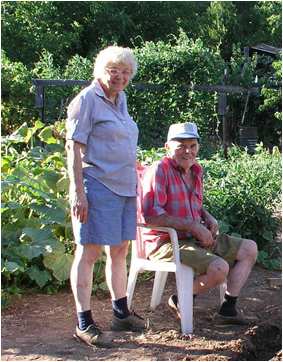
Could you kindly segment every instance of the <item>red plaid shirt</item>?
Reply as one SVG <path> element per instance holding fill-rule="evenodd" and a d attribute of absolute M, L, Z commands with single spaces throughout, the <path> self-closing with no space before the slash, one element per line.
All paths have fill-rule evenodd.
<path fill-rule="evenodd" d="M 203 193 L 202 180 L 203 172 L 202 167 L 198 164 L 193 165 L 192 169 L 194 176 L 194 189 L 183 176 L 182 171 L 173 159 L 165 157 L 160 161 L 156 162 L 146 170 L 142 183 L 142 191 L 143 195 L 142 202 L 142 213 L 144 217 L 157 216 L 165 213 L 171 216 L 181 217 L 192 220 L 201 220 L 202 211 Z M 146 241 L 156 242 L 160 245 L 169 239 L 168 234 L 152 230 L 143 234 Z M 191 236 L 190 233 L 178 231 L 178 236 L 180 240 Z"/>

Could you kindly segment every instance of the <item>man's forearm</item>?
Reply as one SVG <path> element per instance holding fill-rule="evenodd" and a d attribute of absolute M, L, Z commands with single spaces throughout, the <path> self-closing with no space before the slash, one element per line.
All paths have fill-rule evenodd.
<path fill-rule="evenodd" d="M 204 208 L 202 208 L 201 212 L 201 216 L 204 221 L 207 220 L 212 219 L 210 218 L 216 219 Z"/>
<path fill-rule="evenodd" d="M 189 223 L 193 221 L 191 220 L 187 220 L 183 218 L 171 216 L 165 213 L 157 216 L 145 217 L 146 224 L 147 223 L 156 226 L 160 226 L 171 227 L 177 230 L 182 231 L 188 231 Z"/>
<path fill-rule="evenodd" d="M 167 214 L 162 214 L 162 215 L 150 217 L 145 217 L 146 223 L 156 226 L 160 226 L 171 227 L 179 231 L 183 231 L 191 233 L 193 237 L 203 243 L 210 243 L 213 241 L 212 236 L 209 230 L 203 225 L 199 222 L 191 219 L 186 219 L 184 218 L 171 216 Z"/>

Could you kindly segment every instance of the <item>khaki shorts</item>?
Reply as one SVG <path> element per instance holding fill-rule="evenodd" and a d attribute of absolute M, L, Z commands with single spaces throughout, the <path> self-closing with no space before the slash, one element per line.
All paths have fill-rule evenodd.
<path fill-rule="evenodd" d="M 233 237 L 226 234 L 221 234 L 217 236 L 217 244 L 214 250 L 205 249 L 199 246 L 199 244 L 193 237 L 186 240 L 179 240 L 180 252 L 180 259 L 182 263 L 193 268 L 196 274 L 205 274 L 210 263 L 220 257 L 224 259 L 228 263 L 231 268 L 235 262 L 238 251 L 243 240 L 242 238 Z M 150 260 L 154 260 L 173 261 L 173 251 L 171 243 L 169 242 L 160 246 L 158 250 L 148 256 Z"/>

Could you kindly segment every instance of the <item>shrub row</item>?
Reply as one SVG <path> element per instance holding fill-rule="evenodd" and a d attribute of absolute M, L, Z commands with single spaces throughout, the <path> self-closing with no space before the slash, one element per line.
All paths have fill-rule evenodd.
<path fill-rule="evenodd" d="M 162 146 L 170 123 L 176 122 L 193 121 L 197 123 L 207 145 L 217 141 L 222 132 L 221 120 L 217 114 L 217 95 L 213 93 L 193 91 L 185 87 L 197 84 L 218 84 L 222 82 L 224 67 L 228 69 L 228 84 L 251 86 L 255 77 L 256 60 L 251 61 L 243 65 L 245 61 L 239 49 L 235 47 L 230 63 L 225 63 L 217 51 L 208 49 L 199 39 L 193 41 L 181 30 L 178 36 L 168 41 L 144 42 L 134 49 L 139 65 L 139 69 L 134 82 L 158 85 L 158 89 L 148 88 L 142 91 L 130 86 L 127 88 L 129 108 L 130 112 L 139 125 L 140 133 L 139 141 L 142 148 L 158 147 Z M 75 79 L 90 80 L 92 76 L 92 60 L 76 55 L 70 58 L 65 67 L 61 67 L 56 64 L 51 53 L 43 51 L 40 59 L 30 70 L 22 62 L 11 62 L 3 51 L 2 56 L 2 132 L 6 134 L 10 133 L 26 121 L 28 126 L 32 126 L 38 117 L 38 110 L 34 105 L 34 89 L 32 85 L 32 78 L 53 79 Z M 278 144 L 278 137 L 280 133 L 280 92 L 276 90 L 271 91 L 262 73 L 259 80 L 264 86 L 262 96 L 256 99 L 250 98 L 246 122 L 258 123 L 261 139 L 267 138 L 269 143 Z M 66 116 L 66 106 L 74 95 L 79 91 L 78 87 L 45 87 L 45 113 L 47 122 L 51 123 Z M 233 129 L 237 132 L 246 100 L 244 96 L 230 96 L 229 101 L 230 110 L 229 119 Z M 277 65 L 276 78 L 280 79 L 280 61 Z"/>

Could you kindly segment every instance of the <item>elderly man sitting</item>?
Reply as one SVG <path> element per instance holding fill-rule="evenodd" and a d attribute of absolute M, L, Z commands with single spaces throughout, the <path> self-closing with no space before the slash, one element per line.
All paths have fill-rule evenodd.
<path fill-rule="evenodd" d="M 217 221 L 203 206 L 203 171 L 196 159 L 199 149 L 199 137 L 197 126 L 193 123 L 179 123 L 170 126 L 166 144 L 167 156 L 152 165 L 147 171 L 143 180 L 143 200 L 142 204 L 143 214 L 146 222 L 153 225 L 171 227 L 177 230 L 179 239 L 180 255 L 181 262 L 193 268 L 196 275 L 193 293 L 197 295 L 203 293 L 227 280 L 227 289 L 224 302 L 215 316 L 215 320 L 226 323 L 246 324 L 247 320 L 236 310 L 236 303 L 240 292 L 245 283 L 256 260 L 257 254 L 257 245 L 254 241 L 230 236 L 226 234 L 219 234 Z M 152 230 L 147 237 L 146 245 L 149 259 L 172 260 L 173 256 L 173 250 L 167 234 Z M 172 295 L 168 302 L 171 308 L 178 313 L 178 299 L 176 295 Z"/>

